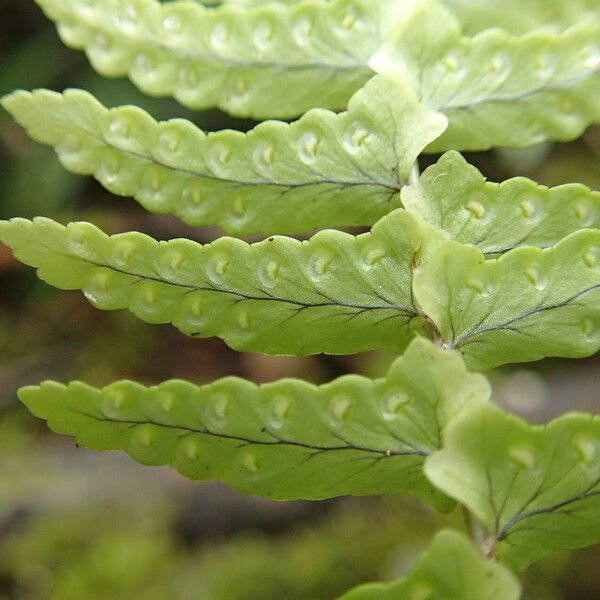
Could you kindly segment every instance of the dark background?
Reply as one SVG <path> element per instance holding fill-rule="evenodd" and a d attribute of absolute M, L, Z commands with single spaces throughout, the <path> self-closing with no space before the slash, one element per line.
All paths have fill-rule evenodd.
<path fill-rule="evenodd" d="M 125 377 L 150 385 L 174 377 L 204 383 L 226 375 L 239 375 L 260 382 L 291 375 L 319 383 L 350 371 L 375 376 L 383 374 L 393 357 L 377 352 L 348 357 L 279 358 L 231 351 L 219 340 L 191 340 L 170 327 L 145 325 L 126 312 L 103 313 L 92 308 L 79 293 L 55 291 L 37 280 L 33 271 L 17 263 L 6 248 L 0 246 L 0 599 L 73 600 L 165 599 L 208 600 L 329 600 L 359 582 L 401 576 L 427 545 L 433 531 L 444 523 L 462 527 L 459 516 L 440 517 L 415 501 L 397 498 L 341 499 L 320 503 L 277 503 L 240 495 L 219 484 L 190 482 L 168 469 L 142 467 L 120 454 L 97 454 L 75 448 L 71 439 L 53 435 L 18 404 L 16 388 L 50 378 L 62 381 L 78 379 L 100 386 Z M 0 112 L 0 218 L 47 216 L 59 221 L 90 220 L 110 233 L 136 229 L 162 239 L 184 236 L 207 242 L 221 234 L 212 228 L 189 229 L 174 218 L 147 214 L 133 200 L 112 196 L 91 179 L 68 174 L 59 164 L 51 149 L 34 144 L 5 112 Z M 83 54 L 66 49 L 32 0 L 0 0 L 0 96 L 17 89 L 83 87 L 109 105 L 137 103 L 158 118 L 186 116 L 207 130 L 252 127 L 252 123 L 232 119 L 216 111 L 192 113 L 171 100 L 145 98 L 126 80 L 104 80 L 91 71 Z M 575 362 L 555 360 L 508 368 L 491 374 L 496 401 L 532 420 L 543 421 L 570 409 L 595 411 L 600 395 L 599 360 L 592 358 Z M 600 129 L 596 127 L 572 144 L 538 146 L 524 151 L 500 151 L 468 156 L 491 179 L 496 181 L 524 174 L 550 186 L 577 180 L 600 190 Z M 600 547 L 556 556 L 530 569 L 525 578 L 527 600 L 600 599 Z M 436 157 L 425 157 L 422 168 Z"/>

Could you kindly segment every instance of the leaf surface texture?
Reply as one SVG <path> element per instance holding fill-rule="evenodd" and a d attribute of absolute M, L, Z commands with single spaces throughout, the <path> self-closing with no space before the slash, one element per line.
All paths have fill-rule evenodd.
<path fill-rule="evenodd" d="M 444 0 L 444 2 L 460 20 L 466 35 L 474 35 L 486 29 L 493 28 L 501 28 L 515 34 L 522 35 L 536 29 L 545 29 L 552 32 L 563 31 L 572 26 L 582 23 L 600 23 L 600 7 L 596 0 L 571 0 L 567 2 L 547 0 L 528 0 L 524 2 L 517 0 Z"/>
<path fill-rule="evenodd" d="M 446 231 L 458 242 L 476 245 L 486 255 L 503 254 L 519 246 L 551 247 L 572 233 L 587 228 L 600 228 L 600 193 L 592 190 L 581 184 L 570 184 L 549 188 L 523 177 L 512 178 L 499 184 L 486 181 L 485 177 L 473 166 L 469 165 L 461 155 L 455 152 L 448 152 L 434 165 L 428 168 L 421 176 L 419 182 L 402 190 L 402 202 L 407 209 L 418 214 L 427 222 Z"/>
<path fill-rule="evenodd" d="M 471 368 L 488 369 L 502 364 L 538 360 L 546 356 L 575 357 L 588 356 L 600 350 L 600 230 L 583 230 L 569 236 L 552 248 L 544 250 L 531 247 L 516 248 L 497 259 L 486 259 L 478 248 L 451 241 L 439 249 L 430 261 L 415 273 L 414 288 L 416 301 L 436 325 L 447 347 L 461 349 Z"/>
<path fill-rule="evenodd" d="M 209 9 L 194 1 L 183 1 L 162 4 L 154 0 L 36 0 L 48 17 L 57 22 L 61 38 L 70 47 L 84 49 L 96 70 L 106 76 L 128 76 L 142 91 L 155 96 L 172 95 L 185 105 L 197 109 L 216 106 L 233 114 L 261 119 L 272 117 L 294 117 L 314 107 L 343 109 L 349 98 L 373 75 L 367 61 L 380 47 L 386 30 L 394 23 L 393 14 L 399 12 L 398 4 L 387 0 L 344 0 L 304 2 L 294 5 L 272 3 L 256 7 L 225 5 Z"/>
<path fill-rule="evenodd" d="M 89 223 L 72 223 L 65 227 L 51 220 L 42 218 L 29 221 L 22 219 L 0 222 L 0 240 L 14 249 L 16 258 L 36 268 L 41 279 L 60 289 L 80 289 L 96 307 L 109 310 L 128 308 L 140 318 L 151 323 L 172 323 L 186 334 L 198 337 L 219 336 L 235 349 L 280 354 L 348 353 L 377 348 L 401 352 L 416 332 L 422 329 L 421 315 L 414 303 L 412 292 L 413 270 L 441 241 L 439 232 L 421 223 L 404 210 L 398 210 L 378 222 L 371 232 L 357 237 L 326 229 L 305 242 L 278 236 L 252 245 L 233 238 L 223 238 L 204 246 L 183 238 L 163 243 L 137 232 L 108 236 Z"/>
<path fill-rule="evenodd" d="M 446 7 L 429 0 L 422 0 L 398 26 L 379 52 L 370 63 L 377 72 L 397 72 L 411 85 L 425 105 L 444 113 L 449 119 L 449 128 L 428 150 L 434 152 L 449 150 L 483 150 L 495 146 L 522 147 L 548 140 L 566 141 L 578 137 L 588 125 L 600 122 L 600 105 L 597 101 L 600 91 L 600 22 L 583 23 L 558 33 L 538 29 L 520 37 L 500 29 L 486 30 L 473 37 L 463 36 L 459 22 Z"/>
<path fill-rule="evenodd" d="M 106 188 L 119 195 L 132 195 L 149 211 L 175 214 L 190 225 L 217 225 L 235 235 L 286 233 L 296 233 L 329 226 L 370 225 L 400 205 L 399 191 L 406 182 L 413 164 L 423 149 L 445 129 L 446 121 L 442 115 L 420 106 L 410 91 L 393 78 L 377 76 L 353 97 L 346 112 L 339 115 L 320 109 L 313 110 L 291 125 L 276 121 L 265 122 L 247 134 L 229 130 L 206 134 L 188 121 L 179 119 L 158 123 L 141 109 L 130 106 L 108 110 L 86 92 L 72 89 L 60 95 L 46 90 L 16 93 L 3 99 L 3 104 L 35 140 L 54 146 L 65 168 L 77 173 L 94 175 Z"/>
<path fill-rule="evenodd" d="M 423 458 L 440 448 L 442 429 L 465 408 L 486 402 L 490 386 L 482 376 L 468 373 L 459 354 L 443 352 L 426 340 L 419 339 L 393 364 L 386 378 L 373 380 L 351 374 L 319 387 L 292 378 L 259 386 L 237 378 L 228 378 L 200 387 L 181 381 L 170 381 L 148 389 L 132 382 L 118 382 L 101 390 L 76 382 L 65 386 L 51 382 L 21 390 L 20 397 L 33 413 L 47 420 L 54 431 L 76 436 L 78 443 L 96 450 L 125 450 L 136 460 L 149 465 L 169 464 L 191 479 L 219 479 L 243 491 L 279 499 L 317 499 L 349 494 L 362 495 L 388 493 L 417 494 L 440 508 L 449 508 L 448 500 L 431 486 L 422 473 Z"/>
<path fill-rule="evenodd" d="M 564 415 L 545 426 L 532 426 L 520 419 L 506 414 L 492 404 L 475 408 L 472 414 L 457 421 L 447 429 L 444 448 L 427 460 L 426 473 L 435 485 L 468 507 L 484 524 L 490 532 L 488 543 L 501 559 L 517 570 L 522 570 L 530 563 L 558 550 L 587 546 L 600 541 L 600 422 L 597 417 L 581 414 Z"/>
<path fill-rule="evenodd" d="M 389 584 L 370 584 L 358 587 L 343 596 L 340 600 L 408 600 L 424 598 L 428 600 L 518 600 L 520 596 L 520 586 L 512 574 L 501 565 L 485 559 L 477 548 L 462 534 L 448 529 L 437 534 L 429 548 L 403 580 Z"/>

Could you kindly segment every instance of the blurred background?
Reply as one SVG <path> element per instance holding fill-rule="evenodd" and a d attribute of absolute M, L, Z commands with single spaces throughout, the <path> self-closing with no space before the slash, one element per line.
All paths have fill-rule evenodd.
<path fill-rule="evenodd" d="M 127 598 L 193 600 L 330 600 L 358 582 L 401 576 L 409 568 L 440 525 L 463 527 L 458 515 L 439 516 L 416 501 L 394 498 L 343 498 L 321 503 L 277 503 L 241 495 L 219 484 L 189 482 L 170 469 L 141 467 L 122 454 L 96 454 L 74 447 L 73 440 L 49 433 L 44 423 L 31 417 L 16 399 L 16 388 L 50 378 L 65 382 L 76 378 L 100 387 L 123 377 L 151 385 L 170 378 L 186 378 L 199 384 L 232 374 L 262 382 L 293 375 L 318 383 L 349 372 L 383 376 L 393 357 L 379 352 L 347 357 L 280 358 L 234 352 L 218 340 L 191 340 L 169 326 L 147 326 L 126 312 L 103 313 L 92 308 L 79 293 L 57 291 L 37 281 L 33 270 L 22 266 L 0 245 L 0 600 L 117 600 Z M 0 218 L 47 216 L 62 222 L 87 219 L 110 233 L 136 229 L 163 240 L 183 236 L 207 243 L 221 234 L 214 228 L 190 229 L 172 217 L 148 215 L 133 200 L 111 196 L 92 179 L 70 175 L 60 166 L 52 150 L 31 142 L 4 112 L 0 112 Z M 92 72 L 82 53 L 66 49 L 32 0 L 0 0 L 0 96 L 16 89 L 84 87 L 109 106 L 135 102 L 157 118 L 188 117 L 207 131 L 229 127 L 245 130 L 254 125 L 214 111 L 191 113 L 170 100 L 145 98 L 126 80 L 104 80 Z M 533 365 L 515 366 L 491 374 L 496 402 L 539 423 L 568 410 L 595 411 L 600 392 L 600 361 L 594 358 L 577 361 L 552 360 Z M 577 180 L 600 190 L 600 128 L 594 128 L 575 143 L 472 155 L 468 158 L 493 181 L 524 174 L 550 186 Z M 525 574 L 526 600 L 600 599 L 599 547 L 552 557 Z M 422 168 L 437 157 L 425 157 Z"/>

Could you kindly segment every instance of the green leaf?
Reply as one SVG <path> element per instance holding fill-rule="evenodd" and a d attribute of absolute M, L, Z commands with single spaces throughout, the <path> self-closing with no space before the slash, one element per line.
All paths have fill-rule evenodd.
<path fill-rule="evenodd" d="M 487 30 L 472 38 L 463 36 L 458 21 L 447 8 L 429 0 L 417 1 L 417 6 L 394 32 L 370 64 L 377 72 L 399 72 L 413 87 L 424 104 L 445 114 L 449 120 L 448 131 L 428 148 L 432 153 L 451 149 L 464 150 L 483 150 L 495 146 L 523 147 L 546 140 L 570 140 L 578 137 L 588 125 L 600 122 L 600 104 L 596 101 L 600 94 L 600 23 L 581 24 L 561 33 L 538 30 L 519 38 L 501 29 Z"/>
<path fill-rule="evenodd" d="M 0 240 L 15 250 L 15 256 L 24 263 L 37 267 L 40 278 L 60 289 L 81 289 L 96 307 L 109 310 L 127 308 L 145 321 L 152 323 L 172 323 L 182 331 L 196 337 L 219 336 L 233 348 L 277 354 L 350 353 L 375 348 L 401 351 L 421 327 L 421 318 L 412 298 L 412 271 L 440 241 L 440 232 L 422 224 L 404 210 L 398 210 L 376 224 L 371 232 L 357 237 L 331 230 L 319 232 L 311 240 L 302 242 L 291 238 L 276 237 L 251 245 L 233 238 L 221 238 L 205 246 L 183 239 L 160 243 L 140 233 L 132 232 L 109 237 L 89 223 L 72 223 L 65 227 L 47 219 L 0 221 Z"/>
<path fill-rule="evenodd" d="M 250 6 L 255 7 L 274 3 L 287 5 L 298 4 L 304 0 L 225 0 L 228 4 L 232 4 L 244 6 Z"/>
<path fill-rule="evenodd" d="M 577 357 L 589 356 L 600 349 L 600 230 L 583 230 L 568 237 L 552 248 L 543 250 L 527 246 L 513 250 L 496 259 L 487 260 L 478 248 L 459 244 L 453 241 L 443 245 L 430 260 L 415 272 L 414 289 L 416 302 L 436 325 L 446 346 L 462 350 L 470 367 L 488 369 L 502 364 L 538 360 L 546 356 Z"/>
<path fill-rule="evenodd" d="M 132 195 L 149 211 L 175 214 L 191 225 L 217 224 L 227 231 L 236 234 L 295 233 L 329 226 L 371 225 L 400 204 L 399 192 L 420 152 L 445 129 L 446 119 L 440 114 L 423 108 L 397 80 L 378 75 L 353 97 L 346 112 L 339 115 L 319 109 L 312 110 L 292 125 L 275 121 L 263 123 L 247 134 L 228 130 L 206 134 L 187 121 L 181 119 L 158 123 L 141 109 L 131 106 L 108 110 L 86 92 L 74 90 L 59 94 L 45 90 L 33 92 L 17 92 L 3 99 L 3 105 L 35 140 L 54 146 L 66 168 L 78 173 L 93 174 L 106 188 L 120 195 Z"/>
<path fill-rule="evenodd" d="M 571 0 L 567 2 L 560 2 L 552 0 L 528 0 L 524 2 L 517 0 L 443 0 L 443 2 L 458 18 L 466 35 L 474 35 L 488 28 L 501 28 L 519 35 L 527 33 L 534 29 L 545 28 L 551 31 L 563 30 L 582 22 L 600 21 L 600 11 L 597 0 Z M 227 3 L 254 7 L 274 2 L 274 0 L 226 0 Z M 279 4 L 293 4 L 303 0 L 275 0 Z"/>
<path fill-rule="evenodd" d="M 450 530 L 444 530 L 437 534 L 429 548 L 403 580 L 389 584 L 372 584 L 359 587 L 344 595 L 340 600 L 517 600 L 520 596 L 520 586 L 512 574 L 501 565 L 485 559 L 467 538 L 457 532 Z"/>
<path fill-rule="evenodd" d="M 567 2 L 550 0 L 529 0 L 525 2 L 518 0 L 444 0 L 444 2 L 459 19 L 466 35 L 473 35 L 489 28 L 501 28 L 519 35 L 527 33 L 534 29 L 543 28 L 549 31 L 561 31 L 580 23 L 600 22 L 600 10 L 597 0 L 571 0 Z"/>
<path fill-rule="evenodd" d="M 455 152 L 448 152 L 422 174 L 420 181 L 402 190 L 402 203 L 409 210 L 418 214 L 427 222 L 446 231 L 457 241 L 478 246 L 485 255 L 501 254 L 520 246 L 551 247 L 573 232 L 586 228 L 600 228 L 600 194 L 578 183 L 549 188 L 537 184 L 529 179 L 521 177 L 510 179 L 500 184 L 488 182 L 476 168 L 468 164 L 461 155 Z"/>
<path fill-rule="evenodd" d="M 385 379 L 372 380 L 351 374 L 319 387 L 297 380 L 288 379 L 259 386 L 233 377 L 200 387 L 181 381 L 170 381 L 148 389 L 132 382 L 118 382 L 100 391 L 78 382 L 65 386 L 52 382 L 22 389 L 18 395 L 34 414 L 47 420 L 54 432 L 75 435 L 79 445 L 98 450 L 124 450 L 144 465 L 170 465 L 192 479 L 219 479 L 243 491 L 279 499 L 317 499 L 349 494 L 363 495 L 389 493 L 416 494 L 440 508 L 449 508 L 448 500 L 427 482 L 422 472 L 423 459 L 441 446 L 440 435 L 450 420 L 467 408 L 486 402 L 490 387 L 483 376 L 468 373 L 459 354 L 444 352 L 422 338 L 414 341 L 404 356 L 396 360 Z"/>
<path fill-rule="evenodd" d="M 344 0 L 304 2 L 290 6 L 274 3 L 258 7 L 225 6 L 206 8 L 199 3 L 188 1 L 161 4 L 154 0 L 37 0 L 48 17 L 57 22 L 61 37 L 67 45 L 85 50 L 95 69 L 102 74 L 110 77 L 127 75 L 144 92 L 157 96 L 172 95 L 185 105 L 196 109 L 216 106 L 233 114 L 258 118 L 297 116 L 314 107 L 337 109 L 344 108 L 349 98 L 373 75 L 367 61 L 379 48 L 386 32 L 394 23 L 399 10 L 392 0 Z"/>
<path fill-rule="evenodd" d="M 600 420 L 590 415 L 567 414 L 544 426 L 533 426 L 490 405 L 475 408 L 470 415 L 458 420 L 446 430 L 444 449 L 427 459 L 425 472 L 435 485 L 464 504 L 482 521 L 489 531 L 488 548 L 513 568 L 521 570 L 532 562 L 560 549 L 576 548 L 600 542 Z"/>

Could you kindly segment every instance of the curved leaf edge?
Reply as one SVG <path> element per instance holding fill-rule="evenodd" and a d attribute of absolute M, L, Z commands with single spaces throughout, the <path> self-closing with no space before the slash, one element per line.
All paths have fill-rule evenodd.
<path fill-rule="evenodd" d="M 416 563 L 403 579 L 389 584 L 381 583 L 362 585 L 343 595 L 339 600 L 398 600 L 427 598 L 433 600 L 519 600 L 521 589 L 519 583 L 512 573 L 501 564 L 485 558 L 467 537 L 451 528 L 437 533 L 426 551 L 418 558 Z"/>
<path fill-rule="evenodd" d="M 415 339 L 404 355 L 395 360 L 385 378 L 374 380 L 351 374 L 319 386 L 290 378 L 259 386 L 232 376 L 200 387 L 177 379 L 147 388 L 130 381 L 117 382 L 99 390 L 77 381 L 66 386 L 51 381 L 19 389 L 19 398 L 35 416 L 45 419 L 54 432 L 74 436 L 80 445 L 97 450 L 123 450 L 139 462 L 151 465 L 168 464 L 192 479 L 219 479 L 240 490 L 279 499 L 318 499 L 344 494 L 400 493 L 419 496 L 444 512 L 454 505 L 417 475 L 424 457 L 437 449 L 442 439 L 433 440 L 434 430 L 442 437 L 447 424 L 468 408 L 488 401 L 490 390 L 486 378 L 468 372 L 459 354 L 440 350 L 423 337 Z M 331 474 L 323 480 L 322 468 L 334 469 L 337 463 L 342 475 Z M 365 467 L 376 468 L 364 485 L 353 477 L 369 475 Z M 295 465 L 302 480 L 299 484 L 288 471 Z M 352 461 L 368 461 L 352 467 Z M 265 481 L 255 480 L 263 472 Z M 436 386 L 446 387 L 442 393 Z"/>
<path fill-rule="evenodd" d="M 414 95 L 396 76 L 375 76 L 351 98 L 346 111 L 340 113 L 314 108 L 292 123 L 268 120 L 246 133 L 230 130 L 206 133 L 184 118 L 158 122 L 137 106 L 124 106 L 107 109 L 90 93 L 72 88 L 61 94 L 47 90 L 17 91 L 0 99 L 2 105 L 35 141 L 53 146 L 66 169 L 78 174 L 93 175 L 107 189 L 121 196 L 132 196 L 150 212 L 173 213 L 189 225 L 217 225 L 234 235 L 299 233 L 325 227 L 372 225 L 400 204 L 399 193 L 422 149 L 442 133 L 447 125 L 446 117 L 419 104 Z M 385 118 L 369 123 L 369 114 L 379 106 Z"/>
<path fill-rule="evenodd" d="M 567 412 L 543 424 L 532 424 L 492 403 L 487 403 L 462 414 L 450 423 L 447 429 L 443 447 L 425 459 L 425 474 L 433 484 L 458 502 L 465 505 L 487 529 L 488 537 L 483 543 L 487 555 L 494 556 L 517 573 L 522 573 L 527 567 L 548 555 L 563 550 L 588 547 L 600 542 L 600 528 L 587 527 L 583 533 L 576 531 L 575 504 L 598 497 L 599 474 L 600 416 L 580 411 Z M 514 528 L 520 528 L 525 521 L 559 513 L 564 508 L 566 517 L 572 517 L 573 524 L 566 523 L 566 535 L 553 537 L 553 532 L 549 531 L 546 538 L 514 547 L 508 540 Z M 462 460 L 458 469 L 455 462 L 461 457 L 452 453 L 456 450 L 459 454 L 467 452 L 472 461 L 489 459 L 494 467 L 509 464 L 515 472 L 503 502 L 497 506 L 489 496 L 490 492 L 501 494 L 497 487 L 500 482 L 487 470 L 474 475 L 481 477 L 480 485 L 464 478 L 471 465 Z M 538 463 L 549 457 L 540 454 L 554 435 L 559 438 L 554 447 L 549 447 L 550 460 L 546 467 L 550 471 L 556 462 L 569 461 L 573 463 L 558 481 L 547 489 L 548 471 L 540 476 Z M 539 501 L 557 486 L 564 495 L 566 484 L 574 482 L 583 489 L 550 504 L 533 509 L 530 505 Z M 486 457 L 484 451 L 477 452 L 477 432 L 487 436 L 485 442 L 495 454 Z M 503 428 L 501 441 L 494 440 L 489 423 L 496 423 L 498 429 Z M 527 496 L 523 507 L 511 497 L 513 493 Z M 545 531 L 539 523 L 531 529 L 540 537 Z M 532 473 L 538 481 L 534 490 L 527 473 Z M 588 487 L 578 470 L 594 483 Z M 511 510 L 515 513 L 510 519 L 504 513 Z M 595 509 L 600 515 L 600 503 Z M 573 541 L 577 532 L 580 539 Z M 502 452 L 493 449 L 499 445 Z M 538 441 L 543 448 L 535 446 Z M 568 511 L 573 506 L 573 515 Z"/>

